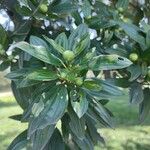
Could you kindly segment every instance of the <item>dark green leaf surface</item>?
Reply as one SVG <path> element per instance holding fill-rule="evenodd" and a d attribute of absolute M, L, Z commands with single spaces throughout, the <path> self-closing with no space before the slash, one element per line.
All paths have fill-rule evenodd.
<path fill-rule="evenodd" d="M 125 31 L 127 35 L 138 43 L 144 48 L 145 48 L 146 44 L 145 46 L 146 42 L 145 44 L 145 38 L 139 33 L 140 31 L 140 29 L 136 26 L 132 24 L 119 22 L 118 24 L 119 24 L 121 28 Z"/>
<path fill-rule="evenodd" d="M 27 148 L 27 142 L 28 144 L 27 137 L 27 130 L 26 130 L 23 132 L 15 138 L 8 148 L 7 150 L 22 150 Z"/>
<path fill-rule="evenodd" d="M 69 47 L 69 50 L 75 50 L 73 49 L 77 46 L 76 45 L 82 36 L 88 33 L 88 28 L 86 24 L 82 24 L 78 26 L 78 28 L 73 31 L 72 30 L 71 36 L 70 34 L 68 41 L 69 45 L 68 49 Z"/>
<path fill-rule="evenodd" d="M 81 118 L 86 112 L 88 108 L 88 101 L 86 97 L 86 93 L 85 93 L 81 91 L 80 91 L 79 95 L 79 99 L 77 101 L 73 101 L 71 98 L 71 103 L 74 110 L 79 118 Z"/>
<path fill-rule="evenodd" d="M 75 112 L 70 108 L 69 111 L 69 115 L 71 120 L 69 124 L 70 128 L 70 129 L 73 133 L 73 134 L 79 138 L 80 140 L 84 139 L 85 135 L 85 120 L 82 118 L 79 119 Z"/>
<path fill-rule="evenodd" d="M 32 150 L 43 150 L 44 148 L 48 143 L 55 129 L 55 126 L 54 125 L 50 125 L 50 126 L 45 127 L 47 128 L 37 130 L 33 135 L 32 139 L 31 137 L 32 141 L 32 145 L 33 143 Z"/>
<path fill-rule="evenodd" d="M 131 84 L 130 89 L 130 103 L 133 104 L 139 104 L 143 101 L 144 97 L 142 86 L 140 83 L 136 82 L 135 82 Z"/>
<path fill-rule="evenodd" d="M 120 69 L 125 68 L 131 65 L 132 63 L 131 61 L 124 57 L 123 57 L 116 55 L 100 55 L 95 57 L 89 62 L 89 66 L 92 70 L 96 71 L 101 70 L 105 70 Z"/>
<path fill-rule="evenodd" d="M 56 128 L 49 142 L 44 150 L 65 150 L 65 143 L 63 141 L 60 131 Z"/>
<path fill-rule="evenodd" d="M 145 88 L 147 89 L 144 89 L 144 100 L 143 101 L 140 105 L 139 110 L 140 116 L 140 120 L 142 123 L 149 114 L 150 112 L 150 89 L 149 88 Z"/>
<path fill-rule="evenodd" d="M 45 69 L 38 69 L 40 70 L 36 70 L 28 74 L 27 77 L 29 80 L 34 80 L 43 81 L 47 81 L 54 80 L 58 78 L 55 72 L 50 71 Z"/>
<path fill-rule="evenodd" d="M 35 57 L 40 60 L 49 64 L 51 64 L 57 66 L 61 65 L 61 60 L 60 60 L 44 47 L 43 46 L 39 46 L 31 45 L 25 42 L 20 42 L 18 43 L 17 43 L 13 45 L 12 46 L 11 48 L 13 49 L 17 47 L 18 48 L 24 51 L 25 52 L 26 52 L 34 57 Z"/>
<path fill-rule="evenodd" d="M 68 49 L 68 45 L 69 45 L 67 37 L 65 33 L 60 33 L 62 34 L 59 34 L 55 40 L 55 42 L 61 46 L 65 49 L 67 50 Z"/>
<path fill-rule="evenodd" d="M 140 66 L 138 65 L 132 65 L 128 67 L 127 70 L 129 71 L 131 75 L 129 81 L 134 81 L 135 80 L 141 75 L 142 71 Z"/>
<path fill-rule="evenodd" d="M 58 122 L 58 121 L 63 115 L 64 114 L 68 104 L 68 93 L 66 87 L 62 85 L 60 85 L 52 88 L 48 94 L 49 95 L 46 95 L 45 99 L 47 99 L 47 101 L 45 105 L 45 107 L 41 113 L 40 113 L 38 117 L 34 117 L 31 121 L 29 129 L 29 135 L 30 135 L 36 131 L 37 129 L 46 127 L 47 126 L 51 124 L 54 124 Z"/>
<path fill-rule="evenodd" d="M 48 44 L 49 42 L 51 46 L 57 51 L 62 54 L 65 50 L 63 47 L 52 39 L 48 39 L 50 38 L 44 36 L 44 37 L 48 42 Z"/>

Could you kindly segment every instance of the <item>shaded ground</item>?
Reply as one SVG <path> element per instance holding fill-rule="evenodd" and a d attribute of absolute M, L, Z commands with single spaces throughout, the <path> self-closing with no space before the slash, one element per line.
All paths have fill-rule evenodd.
<path fill-rule="evenodd" d="M 132 106 L 128 104 L 128 98 L 127 96 L 123 96 L 109 103 L 107 106 L 112 112 L 114 112 L 115 117 L 114 121 L 116 125 L 116 129 L 115 130 L 103 128 L 104 129 L 99 129 L 100 133 L 104 136 L 105 139 L 107 144 L 105 147 L 101 145 L 100 145 L 94 149 L 97 150 L 150 150 L 150 116 L 141 127 L 138 122 L 138 110 L 136 106 Z M 4 97 L 0 97 L 0 150 L 6 150 L 9 144 L 15 136 L 16 136 L 22 131 L 26 128 L 27 125 L 10 119 L 8 117 L 12 115 L 19 114 L 23 111 L 17 106 L 17 105 L 12 96 L 10 97 L 6 97 L 2 96 Z"/>

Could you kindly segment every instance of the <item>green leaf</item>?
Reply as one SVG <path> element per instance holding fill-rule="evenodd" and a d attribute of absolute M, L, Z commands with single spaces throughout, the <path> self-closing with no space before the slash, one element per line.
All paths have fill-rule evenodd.
<path fill-rule="evenodd" d="M 80 42 L 81 37 L 88 33 L 88 28 L 86 24 L 82 24 L 78 26 L 77 29 L 74 30 L 69 37 L 68 41 L 69 45 L 68 49 L 69 47 L 69 50 L 74 50 L 74 49 L 76 46 L 78 42 L 79 40 Z"/>
<path fill-rule="evenodd" d="M 102 123 L 106 124 L 110 127 L 113 128 L 113 124 L 112 119 L 110 115 L 107 110 L 102 104 L 95 101 L 95 102 L 94 106 L 93 104 L 94 110 L 99 116 L 102 120 Z"/>
<path fill-rule="evenodd" d="M 33 117 L 38 117 L 41 112 L 43 111 L 44 107 L 44 103 L 42 99 L 37 103 L 34 103 L 33 107 L 32 105 L 32 114 L 35 116 Z"/>
<path fill-rule="evenodd" d="M 39 115 L 40 116 L 32 118 L 30 123 L 29 130 L 29 135 L 32 135 L 37 129 L 46 127 L 48 125 L 54 124 L 58 122 L 58 121 L 64 114 L 68 104 L 68 93 L 66 87 L 62 85 L 57 85 L 59 86 L 55 86 L 52 88 L 50 90 L 45 96 L 45 99 L 47 99 L 47 101 L 43 110 Z"/>
<path fill-rule="evenodd" d="M 89 68 L 94 71 L 105 70 L 120 69 L 125 68 L 131 65 L 132 63 L 131 61 L 124 57 L 123 57 L 116 55 L 101 55 L 94 57 L 89 63 Z"/>
<path fill-rule="evenodd" d="M 51 8 L 52 11 L 59 14 L 65 14 L 70 13 L 77 10 L 77 6 L 74 4 L 70 2 L 69 2 L 65 1 L 67 2 L 61 3 Z"/>
<path fill-rule="evenodd" d="M 88 0 L 83 0 L 82 11 L 84 15 L 84 17 L 90 17 L 91 15 L 92 7 Z"/>
<path fill-rule="evenodd" d="M 90 138 L 86 137 L 85 136 L 82 140 L 77 137 L 79 136 L 73 135 L 73 141 L 77 144 L 75 145 L 79 145 L 77 146 L 82 150 L 94 150 L 94 148 L 93 143 L 92 143 Z"/>
<path fill-rule="evenodd" d="M 8 148 L 7 150 L 23 150 L 27 148 L 27 142 L 28 144 L 27 137 L 27 130 L 26 130 L 23 132 L 15 138 Z"/>
<path fill-rule="evenodd" d="M 49 48 L 46 42 L 42 39 L 38 37 L 34 36 L 30 36 L 30 44 L 33 45 L 38 46 L 42 46 L 46 48 L 48 51 L 49 49 Z"/>
<path fill-rule="evenodd" d="M 13 71 L 7 74 L 6 77 L 13 80 L 14 79 L 19 79 L 26 78 L 28 80 L 32 80 L 43 81 L 47 81 L 56 80 L 58 78 L 55 72 L 51 71 L 47 69 L 38 69 L 24 68 L 25 69 L 21 69 L 14 71 Z"/>
<path fill-rule="evenodd" d="M 139 110 L 140 116 L 140 120 L 142 123 L 149 114 L 150 112 L 150 89 L 149 88 L 145 88 L 147 89 L 144 89 L 144 100 L 143 101 L 140 105 Z"/>
<path fill-rule="evenodd" d="M 80 54 L 80 53 L 88 48 L 89 48 L 90 44 L 90 37 L 88 33 L 82 36 L 77 44 L 74 49 L 76 56 Z"/>
<path fill-rule="evenodd" d="M 36 70 L 28 74 L 27 75 L 26 77 L 30 80 L 44 81 L 48 81 L 55 80 L 58 78 L 55 72 L 45 69 L 38 69 L 40 70 Z"/>
<path fill-rule="evenodd" d="M 63 31 L 63 33 L 59 34 L 55 40 L 55 42 L 61 46 L 66 50 L 68 49 L 68 43 L 69 45 L 68 40 L 66 35 Z"/>
<path fill-rule="evenodd" d="M 138 65 L 132 65 L 127 68 L 127 69 L 130 73 L 131 75 L 129 81 L 133 81 L 137 79 L 142 73 L 141 67 Z"/>
<path fill-rule="evenodd" d="M 146 44 L 149 49 L 150 47 L 150 31 L 149 29 L 146 35 Z"/>
<path fill-rule="evenodd" d="M 103 81 L 105 80 L 101 80 L 97 78 L 93 78 L 97 83 L 101 85 L 103 91 L 104 91 L 110 94 L 115 96 L 119 96 L 123 95 L 123 91 L 119 89 L 119 88 L 108 81 L 107 80 Z"/>
<path fill-rule="evenodd" d="M 16 83 L 17 87 L 18 88 L 24 88 L 33 86 L 41 83 L 41 81 L 35 80 L 29 80 L 27 76 L 26 78 L 20 79 L 22 80 L 18 80 L 16 81 L 17 85 Z"/>
<path fill-rule="evenodd" d="M 8 36 L 6 31 L 0 24 L 0 35 L 1 33 L 0 40 L 0 44 L 3 45 L 4 48 L 7 47 L 8 41 Z"/>
<path fill-rule="evenodd" d="M 102 17 L 96 16 L 92 16 L 92 17 L 85 20 L 86 23 L 90 28 L 98 30 L 102 28 L 103 29 L 112 27 L 116 26 L 116 22 L 115 22 L 112 20 Z"/>
<path fill-rule="evenodd" d="M 118 0 L 116 4 L 116 7 L 119 8 L 127 9 L 129 4 L 129 0 Z"/>
<path fill-rule="evenodd" d="M 18 79 L 26 77 L 26 75 L 32 72 L 34 70 L 30 68 L 24 68 L 22 69 L 16 70 L 9 73 L 4 77 L 8 78 L 12 80 L 14 79 Z"/>
<path fill-rule="evenodd" d="M 0 64 L 0 71 L 4 71 L 5 70 L 10 66 L 10 62 L 9 61 L 5 61 L 1 63 Z"/>
<path fill-rule="evenodd" d="M 27 88 L 17 89 L 17 86 L 15 82 L 12 82 L 11 85 L 12 90 L 14 95 L 17 102 L 21 107 L 24 111 L 29 105 L 29 100 L 33 91 L 34 91 L 34 88 L 28 88 L 30 87 Z"/>
<path fill-rule="evenodd" d="M 46 150 L 65 150 L 65 144 L 61 135 L 60 131 L 56 128 L 47 146 L 46 145 Z"/>
<path fill-rule="evenodd" d="M 10 118 L 17 121 L 21 121 L 22 117 L 22 114 L 18 114 L 20 115 L 15 115 L 8 117 Z"/>
<path fill-rule="evenodd" d="M 71 14 L 74 19 L 75 19 L 75 23 L 78 25 L 82 24 L 82 19 L 79 12 L 77 11 L 76 11 Z"/>
<path fill-rule="evenodd" d="M 143 101 L 144 97 L 142 86 L 140 83 L 136 82 L 135 82 L 131 84 L 130 89 L 130 103 L 133 104 L 139 104 Z"/>
<path fill-rule="evenodd" d="M 102 90 L 102 86 L 101 85 L 97 83 L 97 81 L 90 79 L 86 79 L 85 81 L 84 79 L 83 87 L 84 87 L 90 90 L 98 91 Z"/>
<path fill-rule="evenodd" d="M 48 143 L 55 129 L 55 125 L 52 125 L 48 126 L 46 128 L 37 130 L 33 135 L 31 139 L 33 146 L 32 145 L 32 150 L 43 150 L 44 148 Z"/>
<path fill-rule="evenodd" d="M 49 39 L 48 37 L 44 36 L 45 39 L 49 42 L 52 47 L 60 53 L 62 54 L 65 50 L 62 46 L 56 43 L 53 39 Z"/>
<path fill-rule="evenodd" d="M 17 47 L 18 48 L 24 51 L 25 52 L 26 52 L 32 56 L 46 63 L 51 64 L 55 66 L 60 66 L 61 64 L 61 60 L 59 59 L 44 47 L 43 46 L 39 46 L 31 45 L 26 42 L 21 42 L 17 43 L 13 45 L 12 45 L 10 49 L 13 49 Z"/>
<path fill-rule="evenodd" d="M 88 110 L 87 115 L 96 123 L 103 125 L 104 127 L 108 127 L 113 128 L 113 123 L 110 115 L 105 107 L 99 102 L 96 102 L 95 100 L 94 104 L 92 103 L 90 104 L 90 108 Z"/>
<path fill-rule="evenodd" d="M 80 139 L 82 139 L 80 140 L 84 139 L 85 135 L 85 122 L 84 118 L 80 118 L 79 120 L 79 118 L 74 111 L 70 108 L 69 111 L 69 115 L 71 120 L 69 124 L 70 128 L 70 129 L 73 133 L 75 135 Z"/>
<path fill-rule="evenodd" d="M 82 90 L 81 92 L 80 90 L 79 97 L 78 101 L 73 101 L 71 97 L 70 96 L 71 100 L 71 103 L 74 110 L 79 118 L 81 118 L 86 112 L 88 108 L 88 102 L 86 98 L 86 92 L 85 94 Z"/>
<path fill-rule="evenodd" d="M 67 142 L 69 138 L 70 131 L 68 130 L 69 128 L 69 124 L 68 123 L 70 122 L 70 118 L 68 114 L 66 113 L 65 113 L 61 120 L 61 128 L 64 141 Z"/>
<path fill-rule="evenodd" d="M 88 132 L 90 137 L 91 137 L 92 142 L 95 144 L 99 143 L 97 142 L 99 141 L 104 144 L 106 142 L 104 140 L 98 132 L 96 127 L 95 126 L 94 122 L 92 122 L 92 121 L 88 116 L 86 119 L 87 128 L 87 132 Z"/>
<path fill-rule="evenodd" d="M 118 22 L 119 26 L 124 30 L 129 37 L 138 43 L 144 48 L 146 47 L 145 38 L 139 33 L 140 31 L 140 29 L 136 26 L 132 24 L 120 22 Z"/>

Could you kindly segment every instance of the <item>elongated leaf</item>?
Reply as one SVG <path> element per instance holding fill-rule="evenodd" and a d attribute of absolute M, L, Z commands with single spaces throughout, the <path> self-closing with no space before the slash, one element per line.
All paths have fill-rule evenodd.
<path fill-rule="evenodd" d="M 116 7 L 119 8 L 127 9 L 129 4 L 129 0 L 118 0 L 116 4 Z"/>
<path fill-rule="evenodd" d="M 4 48 L 7 47 L 8 41 L 8 36 L 6 31 L 0 24 L 0 35 L 1 33 L 0 40 L 0 44 L 3 45 Z"/>
<path fill-rule="evenodd" d="M 61 128 L 64 141 L 67 142 L 69 138 L 70 131 L 68 130 L 69 128 L 70 117 L 69 116 L 67 113 L 65 113 L 61 120 Z"/>
<path fill-rule="evenodd" d="M 78 26 L 78 28 L 73 31 L 69 37 L 68 41 L 69 45 L 69 50 L 75 50 L 73 49 L 77 46 L 76 45 L 82 36 L 88 33 L 88 29 L 87 25 L 83 24 L 82 24 Z"/>
<path fill-rule="evenodd" d="M 54 125 L 50 125 L 50 126 L 45 127 L 47 128 L 37 130 L 33 136 L 32 139 L 32 143 L 33 145 L 32 150 L 43 150 L 44 148 L 48 143 L 54 131 L 55 127 Z"/>
<path fill-rule="evenodd" d="M 87 133 L 88 131 L 90 138 L 91 136 L 91 141 L 92 139 L 93 143 L 97 144 L 98 142 L 99 141 L 104 144 L 106 142 L 104 140 L 98 132 L 95 126 L 95 125 L 89 117 L 85 118 L 88 120 L 86 121 L 87 127 Z"/>
<path fill-rule="evenodd" d="M 140 83 L 136 82 L 135 81 L 132 85 L 131 83 L 130 90 L 130 103 L 135 104 L 139 104 L 143 101 L 144 97 L 142 86 Z"/>
<path fill-rule="evenodd" d="M 106 108 L 99 103 L 97 102 L 96 101 L 93 107 L 94 107 L 94 110 L 99 116 L 102 120 L 101 124 L 102 123 L 103 125 L 103 123 L 108 125 L 109 127 L 113 128 L 112 118 L 111 117 L 107 110 L 108 109 L 104 109 Z"/>
<path fill-rule="evenodd" d="M 113 126 L 114 126 L 111 118 L 110 113 L 108 113 L 107 109 L 101 104 L 97 102 L 94 103 L 96 104 L 92 104 L 92 102 L 89 108 L 87 113 L 88 117 L 89 117 L 91 118 L 93 122 L 103 125 L 104 127 L 108 127 L 113 128 Z"/>
<path fill-rule="evenodd" d="M 34 57 L 35 57 L 40 60 L 46 63 L 51 64 L 57 66 L 61 65 L 61 60 L 60 60 L 44 47 L 43 46 L 39 46 L 31 45 L 26 42 L 21 42 L 17 43 L 11 46 L 10 49 L 13 49 L 17 47 L 18 48 L 24 51 L 25 52 L 26 52 Z"/>
<path fill-rule="evenodd" d="M 60 86 L 55 86 L 45 95 L 45 99 L 47 99 L 47 101 L 45 105 L 45 107 L 38 117 L 33 117 L 30 123 L 29 130 L 29 137 L 33 133 L 38 129 L 44 128 L 49 125 L 57 123 L 58 121 L 63 115 L 67 107 L 68 103 L 68 93 L 66 87 L 62 85 L 58 85 Z"/>
<path fill-rule="evenodd" d="M 27 130 L 26 130 L 23 132 L 15 138 L 8 148 L 7 150 L 22 150 L 27 148 L 27 142 L 28 144 L 27 137 Z"/>
<path fill-rule="evenodd" d="M 146 44 L 149 49 L 150 45 L 150 29 L 147 33 L 146 38 Z"/>
<path fill-rule="evenodd" d="M 12 119 L 13 119 L 17 121 L 21 121 L 22 117 L 22 114 L 18 114 L 20 115 L 15 115 L 8 117 Z"/>
<path fill-rule="evenodd" d="M 29 80 L 28 77 L 23 78 L 25 79 L 18 80 L 16 81 L 17 85 L 16 83 L 17 87 L 18 88 L 22 88 L 31 87 L 35 85 L 39 84 L 43 81 L 35 80 Z"/>
<path fill-rule="evenodd" d="M 137 27 L 132 24 L 124 23 L 122 22 L 117 23 L 119 24 L 121 28 L 125 31 L 127 35 L 129 35 L 130 38 L 134 40 L 138 43 L 139 43 L 144 49 L 146 45 L 145 44 L 145 38 L 138 32 L 140 31 L 138 27 Z"/>
<path fill-rule="evenodd" d="M 13 71 L 9 73 L 4 77 L 6 77 L 13 80 L 14 79 L 19 79 L 24 77 L 28 74 L 32 72 L 33 70 L 29 68 L 23 68 L 25 69 L 21 69 Z"/>
<path fill-rule="evenodd" d="M 12 90 L 16 100 L 19 105 L 20 105 L 23 110 L 25 110 L 29 105 L 29 100 L 31 96 L 31 93 L 35 90 L 33 88 L 29 88 L 17 89 L 17 86 L 15 82 L 12 82 L 11 85 Z"/>
<path fill-rule="evenodd" d="M 82 139 L 80 140 L 84 139 L 85 135 L 85 128 L 84 130 L 85 126 L 85 120 L 82 118 L 79 119 L 75 112 L 70 108 L 69 111 L 69 115 L 71 120 L 69 124 L 70 128 L 70 129 L 73 133 L 75 135 L 80 139 Z"/>
<path fill-rule="evenodd" d="M 27 77 L 29 80 L 33 80 L 46 81 L 54 80 L 58 78 L 55 72 L 50 71 L 45 69 L 38 69 L 40 70 L 36 70 L 28 74 Z"/>
<path fill-rule="evenodd" d="M 77 10 L 77 6 L 74 4 L 70 2 L 69 2 L 65 1 L 67 2 L 61 3 L 57 5 L 52 8 L 51 8 L 53 12 L 60 14 L 60 13 L 63 14 L 70 13 Z"/>
<path fill-rule="evenodd" d="M 11 71 L 13 72 L 7 74 L 6 77 L 13 80 L 14 79 L 18 79 L 27 78 L 27 80 L 32 80 L 43 81 L 47 81 L 54 80 L 58 78 L 55 72 L 47 70 L 48 69 L 38 69 L 24 68 L 25 69 L 20 69 L 15 71 Z"/>
<path fill-rule="evenodd" d="M 141 75 L 142 71 L 140 66 L 138 65 L 132 65 L 128 67 L 127 70 L 129 71 L 131 75 L 129 81 L 134 81 L 135 80 Z"/>
<path fill-rule="evenodd" d="M 65 50 L 63 47 L 52 39 L 47 38 L 49 37 L 44 36 L 45 39 L 49 42 L 52 47 L 60 53 L 62 54 Z"/>
<path fill-rule="evenodd" d="M 92 143 L 90 138 L 86 137 L 85 136 L 83 140 L 82 138 L 82 140 L 78 138 L 79 137 L 74 135 L 73 137 L 73 141 L 77 144 L 75 145 L 79 145 L 77 146 L 82 150 L 94 150 L 94 148 L 93 143 Z"/>
<path fill-rule="evenodd" d="M 83 0 L 82 13 L 83 11 L 84 17 L 88 17 L 91 16 L 92 7 L 89 1 L 87 0 Z"/>
<path fill-rule="evenodd" d="M 140 105 L 139 110 L 140 116 L 140 120 L 142 123 L 149 114 L 150 112 L 150 89 L 146 88 L 145 90 L 144 88 L 144 99 L 142 103 Z"/>
<path fill-rule="evenodd" d="M 102 88 L 102 90 L 108 93 L 110 93 L 110 94 L 115 96 L 119 96 L 123 95 L 123 91 L 119 89 L 119 88 L 108 81 L 106 79 L 106 81 L 95 78 L 92 79 L 95 80 L 99 85 L 100 83 L 100 85 Z"/>
<path fill-rule="evenodd" d="M 60 131 L 56 128 L 50 140 L 45 149 L 48 150 L 65 150 L 65 144 L 62 138 Z"/>
<path fill-rule="evenodd" d="M 1 63 L 0 64 L 0 71 L 4 71 L 5 70 L 10 66 L 10 62 L 9 61 L 5 61 Z"/>
<path fill-rule="evenodd" d="M 102 87 L 99 82 L 98 84 L 97 81 L 92 79 L 86 79 L 85 81 L 84 79 L 83 87 L 85 87 L 87 89 L 95 91 L 99 91 L 102 90 Z"/>
<path fill-rule="evenodd" d="M 30 44 L 33 45 L 38 46 L 42 46 L 46 48 L 48 51 L 49 49 L 49 48 L 46 42 L 42 39 L 38 37 L 34 36 L 30 36 Z"/>
<path fill-rule="evenodd" d="M 79 41 L 74 49 L 76 56 L 80 54 L 80 53 L 88 48 L 89 48 L 90 44 L 90 38 L 88 33 L 84 35 L 83 35 Z"/>
<path fill-rule="evenodd" d="M 131 61 L 124 57 L 123 57 L 116 55 L 100 55 L 96 57 L 95 57 L 89 62 L 89 66 L 92 70 L 96 71 L 101 70 L 105 70 L 120 69 L 125 68 L 131 65 L 132 63 Z"/>
<path fill-rule="evenodd" d="M 68 48 L 68 43 L 69 45 L 68 40 L 66 35 L 63 31 L 63 33 L 59 34 L 55 40 L 56 43 L 63 47 L 63 48 L 67 50 Z"/>
<path fill-rule="evenodd" d="M 78 100 L 79 101 L 73 101 L 71 98 L 71 103 L 74 110 L 79 118 L 81 118 L 86 112 L 88 108 L 88 102 L 86 98 L 86 93 L 85 93 L 82 91 L 81 90 L 79 96 L 80 94 L 80 96 Z"/>

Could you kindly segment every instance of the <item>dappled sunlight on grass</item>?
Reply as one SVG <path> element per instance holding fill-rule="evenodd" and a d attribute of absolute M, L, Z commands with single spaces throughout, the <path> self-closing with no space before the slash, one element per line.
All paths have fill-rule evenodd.
<path fill-rule="evenodd" d="M 114 120 L 115 126 L 115 130 L 112 129 L 104 128 L 99 129 L 100 132 L 105 139 L 106 141 L 106 146 L 101 145 L 101 144 L 94 149 L 97 150 L 150 150 L 150 117 L 142 124 L 144 125 L 140 125 L 138 121 L 138 107 L 133 105 L 128 104 L 128 97 L 129 96 L 125 95 L 117 99 L 112 101 L 106 105 L 113 113 L 115 117 Z M 22 131 L 28 126 L 26 124 L 22 124 L 19 122 L 8 118 L 9 116 L 18 114 L 22 113 L 22 109 L 18 106 L 13 97 L 5 97 L 1 98 L 0 99 L 0 150 L 6 150 L 11 141 Z"/>
<path fill-rule="evenodd" d="M 13 97 L 4 97 L 6 98 L 2 97 L 4 98 L 0 98 L 0 150 L 6 150 L 6 149 L 10 143 L 19 133 L 25 129 L 27 125 L 26 124 L 22 124 L 18 121 L 13 120 L 8 117 L 10 116 L 22 113 L 22 109 L 18 106 Z"/>

